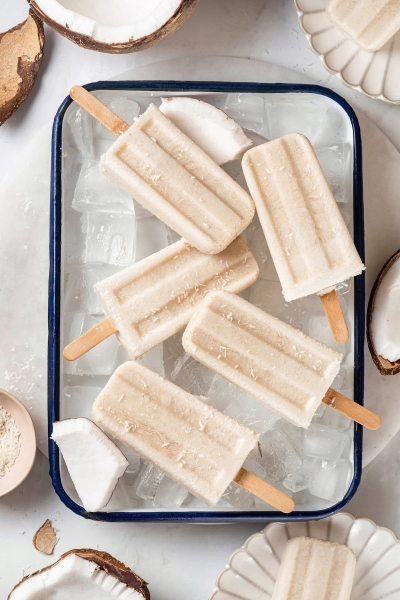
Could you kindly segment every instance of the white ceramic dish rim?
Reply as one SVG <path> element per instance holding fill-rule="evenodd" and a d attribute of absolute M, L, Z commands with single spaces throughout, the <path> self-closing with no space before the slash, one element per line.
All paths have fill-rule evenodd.
<path fill-rule="evenodd" d="M 297 0 L 294 0 L 294 4 L 298 17 L 300 27 L 305 35 L 311 49 L 319 58 L 328 72 L 338 77 L 343 84 L 350 88 L 358 91 L 368 97 L 374 99 L 378 99 L 391 104 L 396 105 L 400 103 L 400 99 L 395 101 L 390 99 L 382 93 L 376 94 L 371 94 L 364 89 L 361 85 L 354 85 L 350 83 L 345 79 L 340 71 L 337 71 L 328 66 L 324 55 L 319 52 L 314 46 L 312 42 L 312 36 L 303 25 L 303 18 L 307 13 L 301 10 Z M 375 53 L 371 53 L 373 56 Z"/>
<path fill-rule="evenodd" d="M 274 523 L 270 523 L 261 531 L 249 537 L 242 546 L 232 553 L 225 568 L 220 573 L 217 578 L 215 587 L 208 600 L 215 600 L 216 594 L 220 592 L 225 594 L 225 600 L 229 600 L 229 592 L 226 592 L 220 588 L 220 583 L 222 576 L 232 569 L 232 563 L 235 557 L 241 552 L 246 552 L 253 539 L 261 537 L 263 538 L 268 529 L 275 525 L 281 525 L 282 527 L 286 527 L 287 523 L 281 522 L 276 522 Z M 355 517 L 349 513 L 345 512 L 341 512 L 329 517 L 325 520 L 332 522 L 333 519 L 343 516 L 352 520 L 354 526 L 355 522 L 364 523 L 369 523 L 375 531 L 379 530 L 388 534 L 393 540 L 393 544 L 399 545 L 400 541 L 394 533 L 393 531 L 385 527 L 378 526 L 374 521 L 368 518 L 361 518 Z M 314 537 L 309 530 L 311 520 L 304 523 L 306 524 L 308 533 L 307 532 L 308 537 Z M 232 600 L 246 600 L 239 596 L 235 597 L 231 596 Z"/>

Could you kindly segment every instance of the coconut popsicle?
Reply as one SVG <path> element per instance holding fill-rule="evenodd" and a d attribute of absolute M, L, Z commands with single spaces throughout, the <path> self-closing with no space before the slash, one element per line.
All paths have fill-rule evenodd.
<path fill-rule="evenodd" d="M 290 512 L 294 506 L 293 501 L 284 494 L 241 467 L 258 440 L 258 434 L 225 415 L 137 362 L 132 361 L 125 363 L 118 368 L 96 400 L 93 406 L 93 418 L 100 427 L 118 439 L 161 470 L 211 507 L 217 503 L 232 480 L 246 488 L 246 478 L 259 485 L 261 497 L 283 510 Z"/>
<path fill-rule="evenodd" d="M 315 293 L 325 299 L 338 283 L 361 273 L 364 267 L 327 182 L 312 145 L 306 137 L 300 134 L 291 134 L 259 146 L 246 152 L 242 161 L 244 174 L 255 203 L 262 227 L 281 283 L 284 297 L 288 302 Z M 345 341 L 348 336 L 347 327 L 345 332 L 338 341 Z M 333 317 L 340 318 L 341 313 Z"/>
<path fill-rule="evenodd" d="M 378 428 L 380 424 L 379 417 L 331 389 L 331 385 L 339 371 L 342 355 L 306 335 L 300 331 L 268 314 L 243 299 L 225 291 L 211 292 L 196 310 L 183 335 L 183 345 L 187 353 L 260 401 L 296 426 L 307 428 L 318 406 L 323 402 L 372 429 Z"/>
<path fill-rule="evenodd" d="M 100 168 L 103 173 L 133 197 L 141 204 L 195 247 L 207 254 L 215 254 L 226 248 L 251 222 L 255 213 L 254 203 L 250 196 L 199 147 L 154 106 L 150 105 L 143 115 L 115 142 L 101 159 Z"/>
<path fill-rule="evenodd" d="M 342 544 L 304 537 L 292 538 L 286 545 L 283 555 L 272 597 L 272 600 L 320 600 L 324 598 L 331 600 L 350 600 L 353 585 L 356 563 L 356 558 L 351 549 Z"/>
<path fill-rule="evenodd" d="M 258 278 L 258 265 L 243 239 L 239 237 L 218 255 L 205 255 L 186 243 L 183 239 L 98 283 L 94 287 L 104 311 L 108 318 L 65 348 L 64 355 L 68 360 L 74 360 L 107 337 L 115 333 L 132 358 L 137 358 L 184 327 L 190 319 L 194 309 L 210 290 L 225 289 L 238 293 L 252 284 Z"/>
<path fill-rule="evenodd" d="M 400 0 L 329 0 L 326 11 L 329 18 L 346 36 L 350 38 L 363 49 L 367 51 L 374 52 L 378 50 L 386 44 L 397 32 L 400 28 Z"/>

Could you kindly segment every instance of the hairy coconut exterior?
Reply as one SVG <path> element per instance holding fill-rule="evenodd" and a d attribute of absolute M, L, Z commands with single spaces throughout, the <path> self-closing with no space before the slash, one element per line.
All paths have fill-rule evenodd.
<path fill-rule="evenodd" d="M 162 41 L 168 36 L 174 33 L 184 22 L 187 19 L 199 0 L 182 0 L 178 8 L 172 16 L 156 31 L 148 35 L 138 39 L 131 39 L 127 42 L 106 44 L 98 41 L 89 36 L 83 35 L 72 30 L 51 19 L 42 11 L 34 0 L 28 0 L 32 9 L 37 15 L 42 20 L 53 29 L 76 44 L 84 48 L 101 52 L 115 54 L 120 54 L 136 52 L 144 50 Z"/>
<path fill-rule="evenodd" d="M 128 587 L 134 589 L 143 596 L 144 600 L 150 600 L 150 593 L 147 586 L 147 583 L 128 567 L 124 564 L 105 552 L 91 549 L 74 549 L 63 554 L 60 559 L 51 565 L 23 578 L 13 589 L 9 595 L 7 600 L 12 600 L 13 592 L 25 581 L 40 573 L 48 571 L 69 555 L 74 554 L 81 558 L 97 564 L 99 568 L 123 583 Z"/>
<path fill-rule="evenodd" d="M 372 288 L 369 300 L 367 314 L 367 339 L 368 345 L 373 361 L 382 375 L 394 375 L 400 372 L 400 361 L 391 362 L 378 354 L 374 345 L 372 333 L 372 321 L 376 298 L 379 287 L 383 279 L 393 265 L 400 257 L 400 250 L 398 250 L 385 264 L 379 274 Z"/>
<path fill-rule="evenodd" d="M 0 34 L 0 126 L 4 123 L 19 107 L 29 94 L 35 82 L 42 60 L 45 41 L 43 22 L 31 10 L 27 20 L 8 31 Z"/>

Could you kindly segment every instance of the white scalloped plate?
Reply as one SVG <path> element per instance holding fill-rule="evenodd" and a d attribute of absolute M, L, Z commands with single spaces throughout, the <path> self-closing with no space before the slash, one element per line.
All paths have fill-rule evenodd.
<path fill-rule="evenodd" d="M 325 12 L 325 8 L 328 0 L 293 0 L 297 11 L 301 28 L 305 34 L 311 48 L 319 57 L 328 71 L 338 76 L 344 84 L 359 91 L 372 98 L 377 98 L 393 104 L 400 104 L 400 31 L 382 48 L 376 52 L 368 52 L 361 49 L 352 41 L 345 36 L 328 18 Z"/>
<path fill-rule="evenodd" d="M 302 535 L 341 543 L 350 547 L 358 558 L 351 600 L 394 600 L 400 598 L 400 542 L 390 530 L 378 526 L 369 519 L 357 519 L 346 513 L 340 513 L 322 521 L 296 522 L 283 524 L 277 523 L 270 524 L 261 532 L 250 537 L 243 546 L 231 556 L 227 567 L 218 577 L 215 589 L 209 600 L 267 600 L 271 598 L 283 551 L 288 540 Z"/>

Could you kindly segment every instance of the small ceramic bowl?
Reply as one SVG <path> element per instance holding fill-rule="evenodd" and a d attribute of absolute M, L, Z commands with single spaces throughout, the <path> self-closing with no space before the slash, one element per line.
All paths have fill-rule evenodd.
<path fill-rule="evenodd" d="M 377 52 L 368 52 L 358 47 L 353 41 L 349 39 L 330 21 L 325 12 L 327 0 L 294 0 L 295 7 L 298 14 L 300 26 L 304 33 L 313 52 L 318 55 L 326 69 L 337 76 L 345 85 L 361 92 L 368 97 L 377 98 L 392 104 L 400 104 L 400 79 L 398 75 L 400 66 L 400 31 Z"/>
<path fill-rule="evenodd" d="M 36 438 L 33 424 L 29 413 L 21 402 L 11 394 L 1 389 L 0 390 L 0 406 L 10 413 L 19 428 L 21 435 L 20 439 L 21 443 L 20 453 L 16 461 L 9 471 L 0 480 L 0 497 L 12 491 L 22 483 L 31 470 L 35 459 L 36 451 Z"/>
<path fill-rule="evenodd" d="M 296 537 L 304 536 L 341 543 L 350 547 L 356 555 L 357 563 L 351 600 L 398 600 L 400 593 L 400 542 L 390 530 L 378 526 L 369 519 L 357 519 L 346 513 L 339 513 L 329 518 L 318 521 L 291 523 L 272 523 L 261 532 L 250 537 L 243 546 L 230 557 L 227 567 L 218 577 L 215 589 L 209 600 L 270 600 L 272 595 L 284 548 L 289 540 Z"/>

